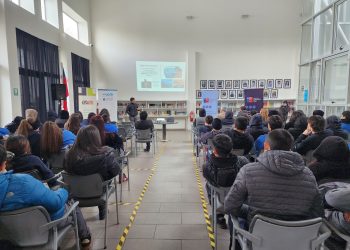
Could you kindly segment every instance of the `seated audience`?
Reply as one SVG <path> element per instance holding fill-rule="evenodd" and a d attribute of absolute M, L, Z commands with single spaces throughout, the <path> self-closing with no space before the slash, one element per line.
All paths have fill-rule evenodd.
<path fill-rule="evenodd" d="M 212 130 L 212 126 L 213 118 L 211 115 L 207 115 L 209 116 L 206 116 L 205 121 L 205 125 L 201 127 L 198 129 L 199 133 L 199 135 L 201 135 L 211 131 Z"/>
<path fill-rule="evenodd" d="M 249 113 L 246 108 L 246 106 L 242 106 L 241 105 L 240 110 L 237 115 L 238 116 L 236 117 L 241 116 L 249 117 Z"/>
<path fill-rule="evenodd" d="M 222 121 L 222 125 L 225 126 L 233 127 L 231 126 L 234 124 L 233 113 L 232 111 L 227 111 L 225 115 L 225 117 Z"/>
<path fill-rule="evenodd" d="M 201 108 L 199 110 L 199 117 L 196 117 L 193 123 L 194 128 L 195 127 L 204 126 L 205 122 L 206 113 L 205 109 Z"/>
<path fill-rule="evenodd" d="M 326 120 L 327 126 L 326 128 L 331 131 L 332 131 L 334 136 L 338 136 L 344 139 L 344 140 L 348 140 L 348 133 L 344 130 L 341 127 L 341 121 L 339 117 L 332 115 L 334 116 L 328 116 Z"/>
<path fill-rule="evenodd" d="M 211 131 L 204 134 L 200 137 L 199 142 L 204 143 L 202 144 L 207 144 L 209 139 L 213 139 L 215 135 L 222 133 L 222 123 L 220 119 L 216 118 L 215 117 L 212 123 L 212 129 Z"/>
<path fill-rule="evenodd" d="M 147 119 L 148 115 L 146 111 L 142 111 L 141 113 L 140 111 L 140 121 L 137 121 L 135 124 L 135 128 L 138 130 L 145 130 L 150 129 L 152 132 L 154 128 L 153 122 L 152 121 Z M 144 149 L 145 152 L 149 152 L 150 150 L 150 142 L 147 142 L 146 145 L 146 149 Z M 204 112 L 206 111 L 203 108 Z M 199 125 L 198 123 L 197 125 Z"/>
<path fill-rule="evenodd" d="M 293 112 L 290 119 L 288 123 L 286 124 L 287 128 L 285 127 L 292 135 L 295 141 L 306 129 L 307 127 L 307 118 L 303 112 L 304 111 L 298 110 Z"/>
<path fill-rule="evenodd" d="M 280 117 L 280 112 L 278 110 L 272 109 L 270 111 L 269 109 L 268 116 L 269 117 L 270 117 L 274 115 L 279 115 Z"/>
<path fill-rule="evenodd" d="M 268 114 L 269 110 L 267 108 L 263 108 L 260 110 L 260 114 L 262 118 L 263 123 L 263 127 L 266 128 L 267 128 L 267 124 Z"/>
<path fill-rule="evenodd" d="M 64 128 L 65 123 L 66 123 L 69 118 L 69 112 L 65 110 L 61 110 L 59 114 L 59 118 L 56 119 L 55 122 L 60 128 Z"/>
<path fill-rule="evenodd" d="M 25 136 L 28 140 L 30 144 L 31 152 L 34 155 L 40 157 L 40 136 L 39 129 L 41 125 L 40 121 L 38 119 L 38 114 L 36 110 L 32 109 L 27 109 L 25 113 L 26 113 L 26 119 L 23 119 L 20 124 L 16 131 L 15 135 L 21 135 Z"/>
<path fill-rule="evenodd" d="M 7 128 L 10 132 L 10 134 L 14 134 L 19 126 L 21 122 L 24 118 L 20 116 L 16 116 L 13 121 L 5 126 L 5 128 Z"/>
<path fill-rule="evenodd" d="M 316 115 L 317 116 L 313 116 L 309 117 L 308 122 L 308 126 L 306 130 L 299 136 L 295 142 L 295 144 L 293 150 L 301 154 L 302 155 L 306 155 L 308 151 L 314 150 L 318 147 L 325 138 L 334 134 L 330 131 L 325 129 L 325 120 L 323 117 Z"/>
<path fill-rule="evenodd" d="M 99 130 L 94 126 L 90 125 L 79 130 L 76 141 L 73 146 L 66 154 L 64 164 L 64 168 L 67 172 L 72 174 L 85 176 L 88 175 L 96 174 L 96 173 L 100 174 L 103 180 L 107 180 L 111 179 L 119 174 L 121 169 L 115 156 L 114 149 L 106 146 L 102 146 L 101 140 L 101 136 Z M 106 206 L 102 205 L 99 208 L 99 216 L 100 220 L 104 220 Z"/>
<path fill-rule="evenodd" d="M 6 128 L 1 128 L 0 126 L 0 136 L 5 136 L 10 134 L 10 131 Z"/>
<path fill-rule="evenodd" d="M 64 129 L 71 132 L 75 135 L 77 135 L 78 132 L 81 126 L 80 127 L 81 122 L 80 118 L 80 114 L 76 113 L 75 113 L 71 115 L 67 121 L 64 126 Z"/>
<path fill-rule="evenodd" d="M 108 133 L 117 133 L 118 131 L 118 127 L 116 123 L 111 121 L 109 111 L 106 109 L 102 109 L 99 115 L 102 116 L 103 120 L 104 120 L 104 124 L 105 132 Z"/>
<path fill-rule="evenodd" d="M 257 115 L 252 116 L 250 122 L 248 130 L 247 128 L 247 133 L 251 135 L 254 139 L 254 141 L 261 135 L 262 135 L 268 132 L 267 130 L 263 128 L 263 124 L 261 115 L 259 114 L 255 114 Z"/>
<path fill-rule="evenodd" d="M 342 113 L 341 120 L 342 123 L 341 128 L 346 131 L 348 132 L 346 133 L 350 133 L 350 111 L 345 111 Z"/>
<path fill-rule="evenodd" d="M 42 180 L 48 180 L 53 177 L 54 177 L 54 173 L 46 166 L 38 156 L 32 155 L 29 142 L 24 136 L 20 135 L 13 135 L 15 136 L 10 136 L 7 140 L 5 144 L 6 150 L 12 152 L 14 155 L 10 162 L 10 168 L 16 173 L 20 173 L 27 172 L 33 170 L 37 170 L 39 173 Z M 50 186 L 56 185 L 56 179 L 48 182 Z"/>
<path fill-rule="evenodd" d="M 256 110 L 251 110 L 250 113 L 251 117 L 252 116 L 258 113 Z"/>
<path fill-rule="evenodd" d="M 323 140 L 321 144 L 317 147 L 312 156 L 317 160 L 315 160 L 309 164 L 309 168 L 313 173 L 316 178 L 316 182 L 323 182 L 329 179 L 350 179 L 350 165 L 349 158 L 350 154 L 349 151 L 348 146 L 345 140 L 337 136 L 329 136 Z"/>
<path fill-rule="evenodd" d="M 81 122 L 81 127 L 84 127 L 89 125 L 90 123 L 91 118 L 94 116 L 96 116 L 96 114 L 92 112 L 91 111 L 88 115 L 88 118 L 87 119 L 83 119 L 82 124 Z"/>
<path fill-rule="evenodd" d="M 320 110 L 314 110 L 313 112 L 313 116 L 318 115 L 322 117 L 324 116 L 324 111 Z"/>
<path fill-rule="evenodd" d="M 57 113 L 54 111 L 48 111 L 47 114 L 47 118 L 48 116 L 47 121 L 55 122 L 58 117 Z"/>
<path fill-rule="evenodd" d="M 265 152 L 259 156 L 256 162 L 245 165 L 239 172 L 231 189 L 225 199 L 224 207 L 227 214 L 231 214 L 248 220 L 248 225 L 253 217 L 258 214 L 277 219 L 291 221 L 309 219 L 324 216 L 322 202 L 315 178 L 310 170 L 304 164 L 302 157 L 298 154 L 291 151 L 293 143 L 293 138 L 287 130 L 277 129 L 269 133 L 265 143 Z"/>
<path fill-rule="evenodd" d="M 49 214 L 52 220 L 60 219 L 69 208 L 68 193 L 65 189 L 60 188 L 55 191 L 50 190 L 46 187 L 38 180 L 29 175 L 23 174 L 16 174 L 12 171 L 6 171 L 7 163 L 7 153 L 4 147 L 0 145 L 0 211 L 3 212 L 10 211 L 33 206 L 43 206 Z M 91 240 L 91 235 L 79 207 L 77 207 L 78 232 L 82 247 L 89 247 Z M 69 218 L 66 222 L 62 223 L 70 223 Z"/>
<path fill-rule="evenodd" d="M 225 107 L 221 107 L 220 110 L 220 111 L 217 117 L 218 118 L 222 120 L 225 118 L 226 110 L 226 108 Z"/>
<path fill-rule="evenodd" d="M 73 145 L 76 139 L 76 136 L 71 132 L 67 130 L 63 129 L 63 130 L 58 127 L 56 123 L 49 121 L 45 122 L 42 128 L 41 135 L 41 156 L 44 160 L 48 160 L 49 159 L 53 156 L 59 154 L 62 150 L 67 149 L 68 146 Z"/>
<path fill-rule="evenodd" d="M 244 151 L 244 155 L 247 155 L 251 150 L 253 146 L 254 142 L 254 141 L 253 137 L 249 134 L 245 133 L 246 130 L 248 125 L 248 120 L 246 117 L 240 116 L 235 119 L 234 126 L 233 130 L 229 130 L 224 132 L 231 138 L 233 147 L 232 149 L 243 149 Z"/>
<path fill-rule="evenodd" d="M 304 112 L 301 110 L 295 110 L 297 111 L 293 111 L 289 120 L 285 125 L 284 128 L 287 130 L 291 128 L 294 128 L 295 122 L 299 117 L 305 116 Z M 307 128 L 305 126 L 305 128 L 302 132 Z"/>
<path fill-rule="evenodd" d="M 284 123 L 281 117 L 277 115 L 273 115 L 268 118 L 268 128 L 271 133 L 272 130 L 284 128 L 283 127 L 283 123 Z M 265 135 L 260 135 L 255 142 L 255 146 L 256 154 L 259 155 L 260 153 L 264 148 L 264 144 L 267 137 L 267 134 L 263 134 Z"/>
<path fill-rule="evenodd" d="M 231 187 L 233 183 L 240 168 L 250 162 L 244 157 L 238 157 L 231 153 L 232 147 L 232 142 L 229 136 L 222 134 L 217 134 L 213 139 L 213 153 L 207 162 L 203 167 L 203 175 L 206 180 L 212 185 L 216 187 Z M 223 213 L 218 212 L 217 215 L 217 221 L 221 228 L 226 229 L 227 227 L 225 218 Z M 210 201 L 211 191 L 210 186 L 206 185 L 207 190 L 209 199 Z M 223 202 L 225 193 L 222 198 L 222 199 Z"/>

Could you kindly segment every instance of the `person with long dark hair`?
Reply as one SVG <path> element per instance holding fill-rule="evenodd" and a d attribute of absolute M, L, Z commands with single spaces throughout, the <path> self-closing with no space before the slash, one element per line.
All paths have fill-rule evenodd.
<path fill-rule="evenodd" d="M 73 114 L 72 114 L 64 125 L 64 129 L 70 131 L 74 134 L 77 135 L 78 132 L 81 126 L 81 117 L 79 113 L 75 113 Z"/>
<path fill-rule="evenodd" d="M 103 180 L 108 180 L 114 177 L 119 174 L 121 170 L 119 164 L 115 155 L 114 149 L 103 145 L 101 142 L 101 135 L 98 129 L 92 125 L 88 126 L 80 129 L 78 133 L 77 138 L 74 144 L 70 150 L 66 153 L 64 164 L 64 168 L 67 172 L 72 174 L 85 176 L 97 173 L 100 174 Z M 104 219 L 106 206 L 99 206 L 99 216 L 100 220 Z"/>

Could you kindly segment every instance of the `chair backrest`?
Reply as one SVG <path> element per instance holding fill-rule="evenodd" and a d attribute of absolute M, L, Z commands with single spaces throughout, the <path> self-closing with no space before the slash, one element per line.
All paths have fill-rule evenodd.
<path fill-rule="evenodd" d="M 307 165 L 315 159 L 313 156 L 314 150 L 312 150 L 308 151 L 305 155 L 306 156 L 303 156 L 306 166 Z"/>
<path fill-rule="evenodd" d="M 38 180 L 43 180 L 41 175 L 39 171 L 37 169 L 33 169 L 31 170 L 20 172 L 16 172 L 18 173 L 31 175 L 33 177 Z"/>
<path fill-rule="evenodd" d="M 278 250 L 282 249 L 287 250 L 303 249 L 308 250 L 315 250 L 311 248 L 312 242 L 314 240 L 318 237 L 322 223 L 323 223 L 321 218 L 314 219 L 301 221 L 282 221 L 269 218 L 260 215 L 256 215 L 253 219 L 250 226 L 250 232 L 255 236 L 261 239 L 262 241 L 260 245 L 252 244 L 252 250 Z"/>
<path fill-rule="evenodd" d="M 151 129 L 148 129 L 144 130 L 136 130 L 136 135 L 135 133 L 136 139 L 137 140 L 151 140 L 152 138 L 152 133 Z"/>
<path fill-rule="evenodd" d="M 123 127 L 119 127 L 118 129 L 118 133 L 117 134 L 123 139 L 125 139 L 127 136 L 127 132 L 125 128 Z"/>
<path fill-rule="evenodd" d="M 83 199 L 96 198 L 101 197 L 103 194 L 103 182 L 102 178 L 99 174 L 95 174 L 84 176 L 73 175 L 63 171 L 62 174 L 63 180 L 69 187 L 69 191 L 73 198 L 79 199 Z"/>
<path fill-rule="evenodd" d="M 0 240 L 6 240 L 10 241 L 14 245 L 20 247 L 31 247 L 45 245 L 49 240 L 49 231 L 40 230 L 40 227 L 46 224 L 51 221 L 48 213 L 44 207 L 38 206 L 30 207 L 13 211 L 0 213 Z"/>
<path fill-rule="evenodd" d="M 51 170 L 56 174 L 62 171 L 63 169 L 63 164 L 66 151 L 67 150 L 62 150 L 57 154 L 55 154 L 51 156 L 47 160 L 48 165 Z"/>
<path fill-rule="evenodd" d="M 230 152 L 233 154 L 237 156 L 243 156 L 244 154 L 244 149 L 234 149 Z"/>

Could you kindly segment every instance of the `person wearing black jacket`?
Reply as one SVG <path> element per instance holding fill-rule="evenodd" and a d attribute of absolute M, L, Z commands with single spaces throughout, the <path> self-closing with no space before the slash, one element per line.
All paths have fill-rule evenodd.
<path fill-rule="evenodd" d="M 146 111 L 142 111 L 140 114 L 140 121 L 137 121 L 135 124 L 135 128 L 138 130 L 144 130 L 151 129 L 152 132 L 154 128 L 154 125 L 152 121 L 151 120 L 147 120 L 148 115 Z M 146 149 L 143 151 L 148 152 L 150 151 L 150 142 L 147 142 L 146 145 Z"/>
<path fill-rule="evenodd" d="M 233 183 L 240 168 L 249 163 L 245 157 L 238 157 L 235 155 L 231 154 L 232 146 L 232 142 L 229 136 L 222 134 L 217 134 L 213 139 L 213 153 L 206 164 L 203 167 L 203 175 L 206 180 L 212 185 L 216 187 L 231 187 Z M 218 224 L 224 229 L 228 228 L 227 227 L 225 218 L 223 213 L 218 213 L 217 218 Z M 207 184 L 206 186 L 209 199 L 210 200 L 211 193 L 210 186 Z"/>
<path fill-rule="evenodd" d="M 64 161 L 64 169 L 69 173 L 76 175 L 81 175 L 83 176 L 95 174 L 100 174 L 103 180 L 109 180 L 118 175 L 121 169 L 115 154 L 114 149 L 106 146 L 102 146 L 100 134 L 99 130 L 93 125 L 88 126 L 80 129 L 75 142 L 71 149 L 66 153 Z M 103 205 L 99 207 L 99 215 L 100 221 L 104 219 L 106 207 Z"/>
<path fill-rule="evenodd" d="M 344 130 L 341 127 L 341 119 L 334 115 L 332 116 L 327 117 L 326 121 L 327 123 L 327 129 L 332 131 L 334 136 L 338 136 L 344 139 L 344 140 L 348 140 L 348 133 Z"/>
<path fill-rule="evenodd" d="M 250 122 L 248 130 L 247 128 L 247 133 L 251 135 L 255 141 L 260 135 L 262 135 L 268 133 L 268 130 L 263 128 L 263 123 L 262 118 L 260 114 L 254 114 L 256 115 L 252 116 Z"/>
<path fill-rule="evenodd" d="M 330 136 L 325 139 L 322 142 L 319 146 L 314 152 L 313 156 L 316 160 L 310 163 L 308 166 L 315 176 L 318 183 L 337 180 L 338 181 L 344 179 L 350 179 L 350 165 L 349 158 L 350 154 L 348 146 L 346 141 L 340 137 L 336 136 Z"/>
<path fill-rule="evenodd" d="M 249 134 L 245 133 L 246 128 L 247 130 L 248 123 L 248 119 L 245 117 L 241 116 L 236 118 L 234 124 L 234 129 L 232 130 L 225 131 L 227 135 L 231 138 L 233 146 L 233 149 L 243 149 L 244 151 L 244 155 L 247 155 L 251 150 L 253 146 L 254 142 L 254 141 L 253 137 Z"/>
<path fill-rule="evenodd" d="M 293 149 L 295 151 L 302 155 L 306 155 L 308 151 L 314 150 L 318 147 L 325 138 L 333 135 L 333 131 L 325 130 L 325 119 L 318 115 L 313 116 L 309 117 L 308 122 L 308 126 L 306 130 L 299 136 L 295 142 Z"/>
<path fill-rule="evenodd" d="M 126 114 L 130 115 L 129 116 L 129 118 L 130 122 L 134 124 L 136 121 L 139 109 L 138 105 L 135 101 L 135 98 L 133 97 L 130 98 L 130 103 L 127 105 L 126 110 Z"/>
<path fill-rule="evenodd" d="M 289 129 L 285 128 L 289 132 L 291 133 L 295 141 L 303 132 L 304 132 L 307 127 L 307 118 L 303 113 L 303 115 L 296 117 L 294 121 L 293 120 L 293 125 L 288 128 Z M 289 125 L 291 125 L 290 123 Z"/>
<path fill-rule="evenodd" d="M 6 142 L 6 150 L 11 152 L 14 154 L 14 158 L 12 158 L 9 165 L 12 170 L 16 173 L 20 173 L 27 172 L 33 170 L 38 170 L 41 180 L 48 180 L 53 177 L 54 177 L 54 173 L 47 167 L 40 158 L 36 156 L 31 154 L 31 151 L 29 141 L 24 136 L 20 135 L 15 135 L 9 137 Z M 56 180 L 52 180 L 48 182 L 48 186 L 53 186 L 57 184 Z"/>

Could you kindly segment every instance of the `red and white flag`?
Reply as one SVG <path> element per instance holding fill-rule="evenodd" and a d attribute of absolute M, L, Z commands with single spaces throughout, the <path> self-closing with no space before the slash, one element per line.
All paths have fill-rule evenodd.
<path fill-rule="evenodd" d="M 63 83 L 66 87 L 66 100 L 63 100 L 62 105 L 62 110 L 64 110 L 68 111 L 68 98 L 69 94 L 68 85 L 68 81 L 65 74 L 64 68 L 62 66 L 62 85 Z"/>

